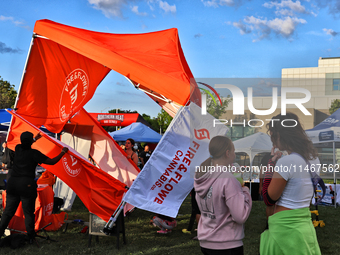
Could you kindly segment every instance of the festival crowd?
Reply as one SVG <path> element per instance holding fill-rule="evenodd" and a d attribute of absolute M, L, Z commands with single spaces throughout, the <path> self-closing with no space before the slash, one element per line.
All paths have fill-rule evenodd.
<path fill-rule="evenodd" d="M 303 129 L 296 115 L 288 112 L 285 116 L 278 115 L 271 119 L 280 120 L 267 123 L 268 133 L 274 146 L 271 153 L 262 159 L 262 163 L 270 169 L 278 169 L 274 171 L 266 171 L 260 186 L 261 194 L 266 205 L 267 226 L 260 239 L 260 255 L 268 255 L 292 254 L 315 255 L 321 254 L 315 230 L 311 220 L 310 204 L 315 190 L 313 182 L 315 178 L 309 171 L 282 171 L 286 165 L 299 165 L 304 169 L 312 164 L 319 162 L 316 151 Z M 252 206 L 252 199 L 249 189 L 244 184 L 242 180 L 229 171 L 201 172 L 197 171 L 194 178 L 194 188 L 191 193 L 192 205 L 192 213 L 188 228 L 182 230 L 183 234 L 192 232 L 195 219 L 198 223 L 197 234 L 202 253 L 206 255 L 238 255 L 244 253 L 243 240 L 245 236 L 244 225 L 250 214 Z M 11 170 L 7 186 L 7 204 L 0 223 L 0 235 L 2 237 L 21 200 L 23 206 L 26 228 L 30 242 L 34 241 L 35 236 L 34 225 L 34 205 L 37 194 L 37 185 L 34 180 L 35 176 L 35 167 L 41 163 L 53 165 L 57 163 L 68 150 L 65 146 L 56 158 L 49 158 L 37 150 L 31 149 L 32 144 L 41 136 L 33 137 L 33 133 L 25 132 L 20 136 L 21 142 L 15 149 L 15 158 L 13 162 L 8 161 L 8 166 Z M 235 166 L 235 148 L 233 143 L 227 136 L 216 136 L 211 139 L 209 145 L 210 156 L 202 163 L 200 167 Z M 142 169 L 152 154 L 147 144 L 137 156 L 134 139 L 127 139 L 124 148 L 127 157 L 137 166 L 140 160 Z M 150 223 L 160 228 L 159 234 L 168 234 L 177 224 L 175 219 L 162 215 L 156 215 Z M 293 127 L 285 127 L 279 124 L 284 118 L 286 122 L 293 121 L 298 124 Z M 7 150 L 6 158 L 10 158 Z"/>
<path fill-rule="evenodd" d="M 305 255 L 316 255 L 321 254 L 315 230 L 311 218 L 310 205 L 315 189 L 313 182 L 317 177 L 309 171 L 283 171 L 287 166 L 294 165 L 302 166 L 304 170 L 312 164 L 319 163 L 316 150 L 303 129 L 297 116 L 291 112 L 284 115 L 278 115 L 272 118 L 279 121 L 273 121 L 267 124 L 268 134 L 270 135 L 273 146 L 271 153 L 262 159 L 262 164 L 271 170 L 262 175 L 262 181 L 260 186 L 262 199 L 266 205 L 267 226 L 260 239 L 260 255 L 298 254 Z M 198 172 L 194 176 L 194 189 L 191 193 L 192 203 L 192 215 L 187 229 L 182 229 L 183 233 L 191 233 L 195 219 L 198 223 L 197 234 L 202 253 L 206 255 L 243 255 L 244 225 L 248 218 L 252 207 L 252 199 L 248 187 L 244 186 L 243 181 L 238 178 L 230 171 Z M 216 136 L 211 139 L 209 145 L 210 157 L 203 162 L 200 167 L 233 166 L 235 159 L 235 149 L 232 141 L 224 136 Z M 158 215 L 154 217 L 153 224 L 161 228 L 159 233 L 166 234 L 175 226 L 174 219 L 170 221 Z M 280 124 L 285 118 L 287 123 L 291 121 L 293 127 L 284 127 Z"/>

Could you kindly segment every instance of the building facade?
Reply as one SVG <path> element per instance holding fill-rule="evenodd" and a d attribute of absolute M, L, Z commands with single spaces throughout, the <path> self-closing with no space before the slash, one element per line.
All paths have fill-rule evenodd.
<path fill-rule="evenodd" d="M 296 68 L 283 68 L 281 74 L 281 88 L 303 88 L 308 90 L 311 94 L 311 98 L 308 102 L 303 104 L 306 109 L 312 114 L 307 116 L 295 105 L 287 105 L 287 111 L 297 114 L 305 130 L 312 128 L 329 116 L 329 109 L 333 100 L 340 99 L 340 58 L 319 58 L 318 63 L 318 67 Z M 230 103 L 225 114 L 221 115 L 221 119 L 228 120 L 228 124 L 233 123 L 229 136 L 234 140 L 241 138 L 256 132 L 267 132 L 266 125 L 272 117 L 281 112 L 281 96 L 278 96 L 278 102 L 276 110 L 272 114 L 263 116 L 254 114 L 249 110 L 246 97 L 245 99 L 245 115 L 233 115 L 233 104 Z M 272 96 L 264 96 L 262 97 L 253 97 L 253 105 L 256 110 L 266 110 L 271 108 L 273 101 Z M 287 98 L 292 99 L 298 99 L 306 96 L 301 93 L 287 93 Z"/>

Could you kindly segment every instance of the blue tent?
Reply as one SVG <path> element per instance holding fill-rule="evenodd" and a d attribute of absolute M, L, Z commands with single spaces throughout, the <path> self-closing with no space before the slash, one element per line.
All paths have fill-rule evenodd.
<path fill-rule="evenodd" d="M 109 133 L 113 138 L 116 141 L 125 141 L 130 138 L 131 138 L 136 142 L 141 142 L 158 143 L 162 137 L 162 136 L 150 128 L 143 124 L 139 122 L 135 122 L 128 126 L 121 129 L 117 131 L 111 132 Z"/>
<path fill-rule="evenodd" d="M 335 149 L 340 147 L 340 109 L 339 109 L 312 129 L 306 130 L 306 134 L 308 135 L 310 139 L 313 143 L 315 147 L 324 147 L 333 148 L 333 166 L 337 165 L 335 152 L 337 150 Z M 336 182 L 337 178 L 336 173 L 338 171 L 333 171 L 334 187 L 336 191 Z M 335 193 L 335 202 L 337 195 Z M 336 202 L 335 205 L 336 208 Z"/>
<path fill-rule="evenodd" d="M 11 118 L 12 115 L 9 113 L 4 109 L 0 109 L 0 131 L 7 131 L 10 124 Z"/>
<path fill-rule="evenodd" d="M 0 131 L 7 131 L 10 125 L 10 123 L 12 116 L 10 113 L 5 110 L 7 109 L 0 109 Z M 45 128 L 43 127 L 39 128 L 46 133 L 50 135 L 54 134 L 52 133 Z M 10 109 L 9 109 L 7 110 L 12 110 Z"/>
<path fill-rule="evenodd" d="M 340 142 L 340 138 L 339 134 L 340 128 L 340 109 L 334 112 L 334 113 L 317 125 L 312 129 L 306 130 L 307 135 L 308 135 L 314 144 L 332 142 Z"/>

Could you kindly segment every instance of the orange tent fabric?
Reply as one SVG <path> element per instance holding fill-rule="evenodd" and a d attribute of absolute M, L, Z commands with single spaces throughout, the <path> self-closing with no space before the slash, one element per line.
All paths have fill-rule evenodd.
<path fill-rule="evenodd" d="M 65 124 L 73 118 L 92 97 L 97 87 L 111 69 L 115 70 L 131 80 L 133 84 L 141 89 L 174 117 L 178 106 L 187 104 L 190 99 L 199 105 L 200 99 L 200 93 L 184 56 L 179 40 L 177 29 L 170 29 L 157 32 L 141 34 L 113 34 L 90 31 L 61 24 L 47 20 L 40 20 L 35 23 L 33 44 L 28 59 L 25 72 L 16 103 L 16 113 L 32 124 L 28 130 L 32 130 L 43 125 L 51 132 L 58 133 L 62 131 Z M 62 165 L 51 168 L 45 167 L 69 185 L 83 201 L 90 211 L 103 219 L 107 219 L 117 206 L 124 192 L 125 185 L 102 170 L 89 165 L 88 161 L 79 160 L 85 169 L 84 186 L 79 187 L 75 184 L 83 180 L 73 178 L 70 186 L 70 180 L 61 169 Z M 9 135 L 13 147 L 18 143 L 21 132 L 25 131 L 18 122 L 12 121 Z M 55 141 L 44 137 L 50 142 L 39 148 L 44 154 L 55 156 L 62 146 L 56 146 Z M 99 155 L 105 147 L 100 148 L 95 146 L 90 155 Z M 121 152 L 115 163 L 120 166 L 120 161 L 125 157 Z M 132 181 L 131 176 L 123 176 L 127 183 Z M 123 173 L 139 172 L 132 168 Z M 97 145 L 106 144 L 96 140 Z M 110 206 L 106 203 L 111 199 Z M 111 146 L 110 141 L 106 146 Z M 97 138 L 102 135 L 99 132 Z M 83 194 L 89 194 L 86 198 Z M 103 164 L 98 162 L 99 167 Z"/>
<path fill-rule="evenodd" d="M 56 182 L 56 178 L 52 173 L 47 170 L 45 172 L 44 171 L 38 180 L 37 179 L 37 184 L 47 184 L 52 187 L 55 183 Z"/>
<path fill-rule="evenodd" d="M 34 33 L 46 37 L 55 42 L 61 45 L 108 67 L 127 77 L 142 88 L 153 91 L 171 100 L 180 105 L 185 105 L 190 98 L 190 93 L 198 101 L 200 98 L 200 93 L 183 53 L 180 43 L 177 29 L 174 28 L 156 32 L 141 34 L 115 34 L 96 32 L 73 27 L 61 24 L 48 20 L 40 20 L 35 23 Z"/>
<path fill-rule="evenodd" d="M 48 227 L 48 230 L 56 230 L 60 228 L 64 222 L 65 212 L 60 215 L 52 214 L 53 206 L 53 198 L 54 194 L 51 186 L 47 186 L 36 189 L 38 194 L 35 205 L 35 229 L 36 231 L 45 226 L 52 221 L 52 225 Z M 16 230 L 22 231 L 26 231 L 25 223 L 25 219 L 22 207 L 22 203 L 20 202 L 19 206 L 14 216 L 11 220 L 9 224 L 9 228 Z M 4 209 L 6 206 L 6 191 L 3 191 L 2 195 L 3 199 L 3 203 L 2 204 Z"/>
<path fill-rule="evenodd" d="M 126 190 L 124 186 L 127 186 L 91 163 L 81 155 L 71 148 L 69 150 L 56 165 L 48 165 L 42 164 L 42 166 L 63 181 L 77 194 L 89 211 L 106 221 L 108 221 L 112 214 L 119 205 Z M 8 147 L 14 151 L 16 144 L 20 144 L 20 136 L 22 132 L 29 131 L 35 135 L 40 132 L 43 136 L 37 142 L 33 143 L 32 148 L 37 149 L 49 157 L 52 158 L 59 154 L 64 144 L 54 138 L 49 136 L 16 114 L 15 112 L 11 111 L 12 117 L 12 122 L 10 135 L 8 137 Z"/>
<path fill-rule="evenodd" d="M 20 89 L 16 108 L 19 115 L 23 117 L 31 123 L 38 127 L 43 125 L 51 132 L 59 133 L 67 121 L 91 99 L 98 85 L 102 80 L 109 73 L 110 69 L 96 62 L 70 50 L 54 42 L 41 38 L 35 38 L 31 51 L 24 78 Z"/>
<path fill-rule="evenodd" d="M 133 162 L 131 159 L 127 159 L 126 154 L 121 148 L 105 130 L 101 126 L 86 110 L 82 108 L 71 120 L 71 124 L 86 125 L 93 125 L 93 131 L 90 151 L 90 155 L 97 165 L 99 165 L 101 169 L 123 183 L 124 183 L 129 187 L 131 186 L 133 181 L 137 176 L 139 174 L 140 170 Z"/>

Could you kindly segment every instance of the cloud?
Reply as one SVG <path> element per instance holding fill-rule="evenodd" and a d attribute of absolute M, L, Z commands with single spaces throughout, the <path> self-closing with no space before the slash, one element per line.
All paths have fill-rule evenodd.
<path fill-rule="evenodd" d="M 24 28 L 28 30 L 32 30 L 30 26 L 25 25 L 25 23 L 21 21 L 16 20 L 12 17 L 8 17 L 1 15 L 0 16 L 0 21 L 9 21 L 13 23 L 14 25 Z"/>
<path fill-rule="evenodd" d="M 208 7 L 212 7 L 216 8 L 220 6 L 227 6 L 231 7 L 233 6 L 237 7 L 243 4 L 243 0 L 201 0 L 202 3 L 203 1 L 204 6 Z"/>
<path fill-rule="evenodd" d="M 88 0 L 89 3 L 96 9 L 102 11 L 103 14 L 107 17 L 123 17 L 122 12 L 122 10 L 123 6 L 128 4 L 128 0 Z"/>
<path fill-rule="evenodd" d="M 294 34 L 298 25 L 308 23 L 305 19 L 298 17 L 304 14 L 316 16 L 316 14 L 312 11 L 307 10 L 299 0 L 295 1 L 291 0 L 272 0 L 274 1 L 264 2 L 263 7 L 270 9 L 275 9 L 271 17 L 264 17 L 246 16 L 241 20 L 237 22 L 232 23 L 233 26 L 239 29 L 241 35 L 253 33 L 255 37 L 254 42 L 259 41 L 265 38 L 269 38 L 271 34 L 275 34 L 291 41 Z M 301 2 L 309 2 L 309 0 L 305 0 Z M 214 1 L 218 0 L 211 0 Z"/>
<path fill-rule="evenodd" d="M 340 14 L 340 0 L 326 0 L 328 1 L 322 0 L 316 0 L 316 2 L 319 8 L 328 8 L 328 12 L 338 18 Z"/>
<path fill-rule="evenodd" d="M 330 35 L 334 37 L 340 34 L 338 33 L 340 32 L 335 32 L 335 31 L 331 29 L 327 29 L 325 28 L 322 30 L 328 35 Z"/>
<path fill-rule="evenodd" d="M 167 3 L 168 2 L 159 1 L 159 7 L 165 11 L 166 13 L 169 12 L 174 13 L 175 15 L 176 11 L 176 6 L 175 4 L 173 5 L 172 6 Z"/>
<path fill-rule="evenodd" d="M 199 38 L 203 36 L 202 34 L 198 33 L 199 34 L 195 34 L 194 37 L 195 38 Z"/>
<path fill-rule="evenodd" d="M 283 0 L 280 2 L 273 2 L 275 1 L 268 2 L 263 5 L 264 7 L 269 8 L 275 7 L 276 9 L 280 9 L 287 8 L 291 10 L 292 11 L 300 13 L 310 13 L 308 12 L 307 12 L 304 6 L 302 6 L 300 1 L 293 2 L 292 0 Z"/>
<path fill-rule="evenodd" d="M 234 21 L 233 26 L 239 29 L 242 35 L 247 34 L 253 32 L 256 34 L 256 38 L 253 42 L 259 41 L 265 38 L 268 38 L 272 32 L 278 35 L 288 39 L 293 35 L 295 31 L 298 24 L 305 24 L 306 20 L 293 17 L 276 18 L 269 20 L 266 18 L 257 18 L 253 16 L 246 16 L 243 21 L 235 22 Z"/>
<path fill-rule="evenodd" d="M 279 78 L 274 78 L 272 79 L 260 79 L 258 83 L 253 86 L 253 95 L 256 96 L 272 96 L 273 92 L 272 90 L 274 87 L 278 88 L 278 96 L 280 96 L 281 79 Z"/>
<path fill-rule="evenodd" d="M 311 35 L 318 36 L 324 36 L 324 33 L 317 31 L 310 31 L 305 34 Z"/>
<path fill-rule="evenodd" d="M 0 15 L 0 21 L 12 21 L 13 23 L 14 19 L 13 17 L 6 17 L 2 15 Z"/>
<path fill-rule="evenodd" d="M 94 9 L 99 10 L 107 17 L 109 18 L 114 17 L 123 18 L 123 9 L 129 6 L 130 6 L 131 11 L 135 14 L 141 16 L 145 16 L 149 15 L 145 12 L 139 12 L 139 7 L 135 4 L 136 0 L 87 0 L 88 2 Z M 151 11 L 155 11 L 155 7 L 158 7 L 167 13 L 169 12 L 172 13 L 176 13 L 176 5 L 170 5 L 168 2 L 159 0 L 147 0 L 145 1 L 144 1 L 149 7 Z"/>
<path fill-rule="evenodd" d="M 233 24 L 232 25 L 237 28 L 240 29 L 240 34 L 242 35 L 246 34 L 251 33 L 251 29 L 246 27 L 248 26 L 241 21 L 238 22 L 233 22 Z"/>
<path fill-rule="evenodd" d="M 5 43 L 1 42 L 0 43 L 0 52 L 1 54 L 10 53 L 14 53 L 14 54 L 18 53 L 22 53 L 24 51 L 19 49 L 14 49 L 10 47 L 7 47 Z"/>
<path fill-rule="evenodd" d="M 132 12 L 133 12 L 138 15 L 141 16 L 146 16 L 149 15 L 145 12 L 142 12 L 142 13 L 138 11 L 138 6 L 132 6 L 131 8 Z"/>

